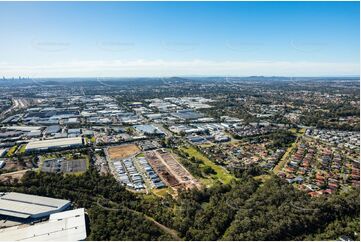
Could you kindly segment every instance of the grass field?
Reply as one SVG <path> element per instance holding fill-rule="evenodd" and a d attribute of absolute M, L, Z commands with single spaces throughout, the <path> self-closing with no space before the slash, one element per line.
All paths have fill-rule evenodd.
<path fill-rule="evenodd" d="M 258 181 L 260 181 L 264 183 L 265 181 L 271 178 L 271 176 L 267 174 L 263 174 L 265 175 L 254 176 L 253 178 Z"/>
<path fill-rule="evenodd" d="M 12 157 L 14 153 L 17 149 L 18 146 L 16 145 L 12 147 L 11 147 L 7 153 L 6 157 L 7 156 L 8 157 Z"/>
<path fill-rule="evenodd" d="M 278 164 L 274 167 L 273 171 L 276 175 L 279 171 L 280 172 L 287 162 L 287 158 L 289 157 L 291 151 L 296 148 L 296 145 L 299 138 L 300 137 L 304 135 L 306 129 L 304 128 L 300 129 L 297 133 L 297 131 L 295 128 L 292 128 L 288 131 L 290 131 L 296 135 L 297 137 L 297 139 L 295 141 L 286 151 L 284 155 L 282 157 Z"/>
<path fill-rule="evenodd" d="M 26 145 L 24 144 L 22 145 L 21 146 L 18 151 L 19 154 L 24 154 L 26 150 Z"/>
<path fill-rule="evenodd" d="M 194 148 L 192 147 L 181 147 L 180 149 L 184 152 L 185 152 L 190 156 L 203 161 L 204 165 L 210 166 L 216 173 L 215 175 L 210 176 L 210 179 L 201 179 L 202 183 L 206 185 L 212 185 L 214 179 L 218 180 L 225 184 L 229 183 L 232 179 L 236 178 L 227 171 L 221 167 L 215 164 L 205 156 Z"/>
<path fill-rule="evenodd" d="M 141 150 L 134 144 L 130 144 L 128 145 L 117 146 L 109 147 L 108 150 L 108 154 L 109 158 L 113 160 L 118 159 L 122 159 L 130 156 L 135 154 Z"/>
<path fill-rule="evenodd" d="M 138 158 L 145 157 L 144 153 L 141 153 L 136 156 Z"/>
<path fill-rule="evenodd" d="M 274 167 L 273 172 L 276 174 L 281 171 L 284 166 L 287 162 L 287 158 L 289 157 L 291 151 L 295 148 L 296 148 L 296 143 L 298 142 L 294 142 L 286 151 L 280 160 L 278 164 Z"/>
<path fill-rule="evenodd" d="M 298 137 L 304 135 L 304 134 L 306 130 L 307 129 L 303 128 L 299 130 L 298 129 L 298 133 L 296 128 L 292 128 L 288 130 L 293 133 Z"/>
<path fill-rule="evenodd" d="M 210 143 L 207 143 L 199 145 L 204 148 L 206 148 L 214 146 L 215 145 Z"/>
<path fill-rule="evenodd" d="M 152 189 L 153 194 L 160 197 L 165 197 L 167 194 L 174 195 L 174 193 L 173 189 L 169 188 L 171 187 L 165 187 L 167 188 L 156 189 Z"/>
<path fill-rule="evenodd" d="M 296 128 L 292 128 L 288 130 L 291 132 L 294 133 L 298 132 L 297 131 L 297 129 Z"/>

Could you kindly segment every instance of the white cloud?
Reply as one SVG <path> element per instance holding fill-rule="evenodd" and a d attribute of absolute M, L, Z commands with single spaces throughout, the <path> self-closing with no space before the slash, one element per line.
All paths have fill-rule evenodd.
<path fill-rule="evenodd" d="M 326 76 L 349 75 L 359 75 L 360 68 L 359 63 L 313 62 L 262 61 L 247 62 L 229 61 L 211 61 L 201 60 L 179 61 L 153 60 L 134 60 L 130 61 L 118 60 L 108 60 L 106 61 L 72 61 L 65 63 L 59 63 L 36 65 L 17 65 L 9 63 L 0 63 L 0 76 L 10 77 L 14 76 L 45 77 L 138 77 L 147 76 L 151 77 L 160 76 L 182 76 L 201 75 L 210 76 L 214 75 L 223 76 L 275 75 L 284 76 Z"/>

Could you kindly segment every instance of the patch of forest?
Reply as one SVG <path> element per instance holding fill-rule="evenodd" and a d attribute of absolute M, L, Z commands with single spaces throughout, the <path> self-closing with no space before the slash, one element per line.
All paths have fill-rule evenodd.
<path fill-rule="evenodd" d="M 264 183 L 257 182 L 250 176 L 244 175 L 228 184 L 217 183 L 211 187 L 200 190 L 182 191 L 177 199 L 167 196 L 163 198 L 152 195 L 147 195 L 131 193 L 117 183 L 112 176 L 100 176 L 93 168 L 80 176 L 27 172 L 21 182 L 16 184 L 0 183 L 0 191 L 14 191 L 66 199 L 71 200 L 74 207 L 85 207 L 90 219 L 90 232 L 87 240 L 172 240 L 179 238 L 186 240 L 334 240 L 343 235 L 359 241 L 359 216 L 360 212 L 359 189 L 350 190 L 346 193 L 329 195 L 329 197 L 311 198 L 304 193 L 295 189 L 278 177 L 272 177 Z"/>

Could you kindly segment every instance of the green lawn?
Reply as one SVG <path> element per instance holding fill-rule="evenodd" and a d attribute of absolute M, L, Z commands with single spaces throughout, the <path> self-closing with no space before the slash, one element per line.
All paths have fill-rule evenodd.
<path fill-rule="evenodd" d="M 167 194 L 174 195 L 174 191 L 171 189 L 173 188 L 167 187 L 159 189 L 153 189 L 151 190 L 153 194 L 155 194 L 157 196 L 161 197 L 165 197 Z"/>
<path fill-rule="evenodd" d="M 303 136 L 306 130 L 305 128 L 302 128 L 298 130 L 298 133 L 296 128 L 292 128 L 288 130 L 293 133 L 298 137 L 301 136 Z"/>
<path fill-rule="evenodd" d="M 278 164 L 274 167 L 273 172 L 276 174 L 281 171 L 284 166 L 287 162 L 287 159 L 290 154 L 291 151 L 295 148 L 296 148 L 296 145 L 297 141 L 293 143 L 286 151 L 280 160 Z"/>
<path fill-rule="evenodd" d="M 7 153 L 6 157 L 7 156 L 8 157 L 12 157 L 15 152 L 16 151 L 18 146 L 16 145 L 12 147 L 11 147 Z"/>
<path fill-rule="evenodd" d="M 145 157 L 144 153 L 139 153 L 141 154 L 136 155 L 137 158 Z"/>
<path fill-rule="evenodd" d="M 86 160 L 86 169 L 87 171 L 90 167 L 90 157 L 86 155 L 85 157 L 84 155 L 84 159 Z"/>
<path fill-rule="evenodd" d="M 281 171 L 284 166 L 287 162 L 287 159 L 290 154 L 291 151 L 296 148 L 297 143 L 299 138 L 300 137 L 304 135 L 306 129 L 304 128 L 300 129 L 297 133 L 297 130 L 293 128 L 292 129 L 288 130 L 292 132 L 297 136 L 297 138 L 294 143 L 289 147 L 288 148 L 283 156 L 280 160 L 278 164 L 274 167 L 273 172 L 276 174 Z"/>
<path fill-rule="evenodd" d="M 297 133 L 297 129 L 296 128 L 292 128 L 288 130 L 293 133 Z"/>
<path fill-rule="evenodd" d="M 304 128 L 303 128 L 299 130 L 298 134 L 299 136 L 303 136 L 305 133 L 306 129 Z"/>
<path fill-rule="evenodd" d="M 214 179 L 221 181 L 223 183 L 227 184 L 232 180 L 236 178 L 228 172 L 228 171 L 221 167 L 215 164 L 209 159 L 204 155 L 192 147 L 182 147 L 179 149 L 186 153 L 190 156 L 203 161 L 204 165 L 210 166 L 216 173 L 216 174 L 209 177 L 212 179 L 201 179 L 204 184 L 207 185 L 212 185 Z"/>
<path fill-rule="evenodd" d="M 19 151 L 19 154 L 21 154 L 25 153 L 26 149 L 26 145 L 24 143 L 22 146 L 21 144 L 21 148 L 20 146 L 18 153 Z"/>
<path fill-rule="evenodd" d="M 269 179 L 271 178 L 271 176 L 267 174 L 263 174 L 265 175 L 261 175 L 253 177 L 255 180 L 260 181 L 263 183 Z"/>

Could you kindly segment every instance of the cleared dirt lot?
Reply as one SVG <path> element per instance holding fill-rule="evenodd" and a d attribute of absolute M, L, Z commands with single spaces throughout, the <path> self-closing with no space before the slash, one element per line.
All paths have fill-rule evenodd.
<path fill-rule="evenodd" d="M 155 151 L 148 151 L 144 154 L 147 160 L 160 177 L 165 183 L 166 185 L 170 186 L 175 189 L 180 188 L 185 188 L 187 189 L 195 187 L 200 187 L 200 185 L 196 179 L 180 164 L 172 154 L 165 150 L 159 149 Z"/>
<path fill-rule="evenodd" d="M 160 177 L 165 183 L 167 185 L 173 187 L 178 185 L 180 183 L 179 182 L 171 173 L 171 172 L 163 163 L 158 157 L 156 152 L 154 151 L 149 151 L 145 153 L 145 156 L 147 160 L 152 167 Z"/>
<path fill-rule="evenodd" d="M 0 176 L 0 182 L 14 182 L 12 181 L 16 180 L 20 181 L 24 174 L 29 170 L 31 169 L 27 169 L 25 170 L 18 171 L 2 174 Z"/>
<path fill-rule="evenodd" d="M 21 170 L 26 169 L 33 168 L 32 162 L 27 160 L 23 161 L 19 161 L 14 159 L 5 159 L 5 166 L 1 169 L 3 170 L 11 172 L 12 171 Z"/>
<path fill-rule="evenodd" d="M 140 150 L 137 145 L 133 144 L 128 144 L 130 145 L 125 145 L 109 147 L 107 150 L 108 158 L 110 158 L 112 160 L 123 159 L 127 157 L 131 156 L 139 152 Z"/>

